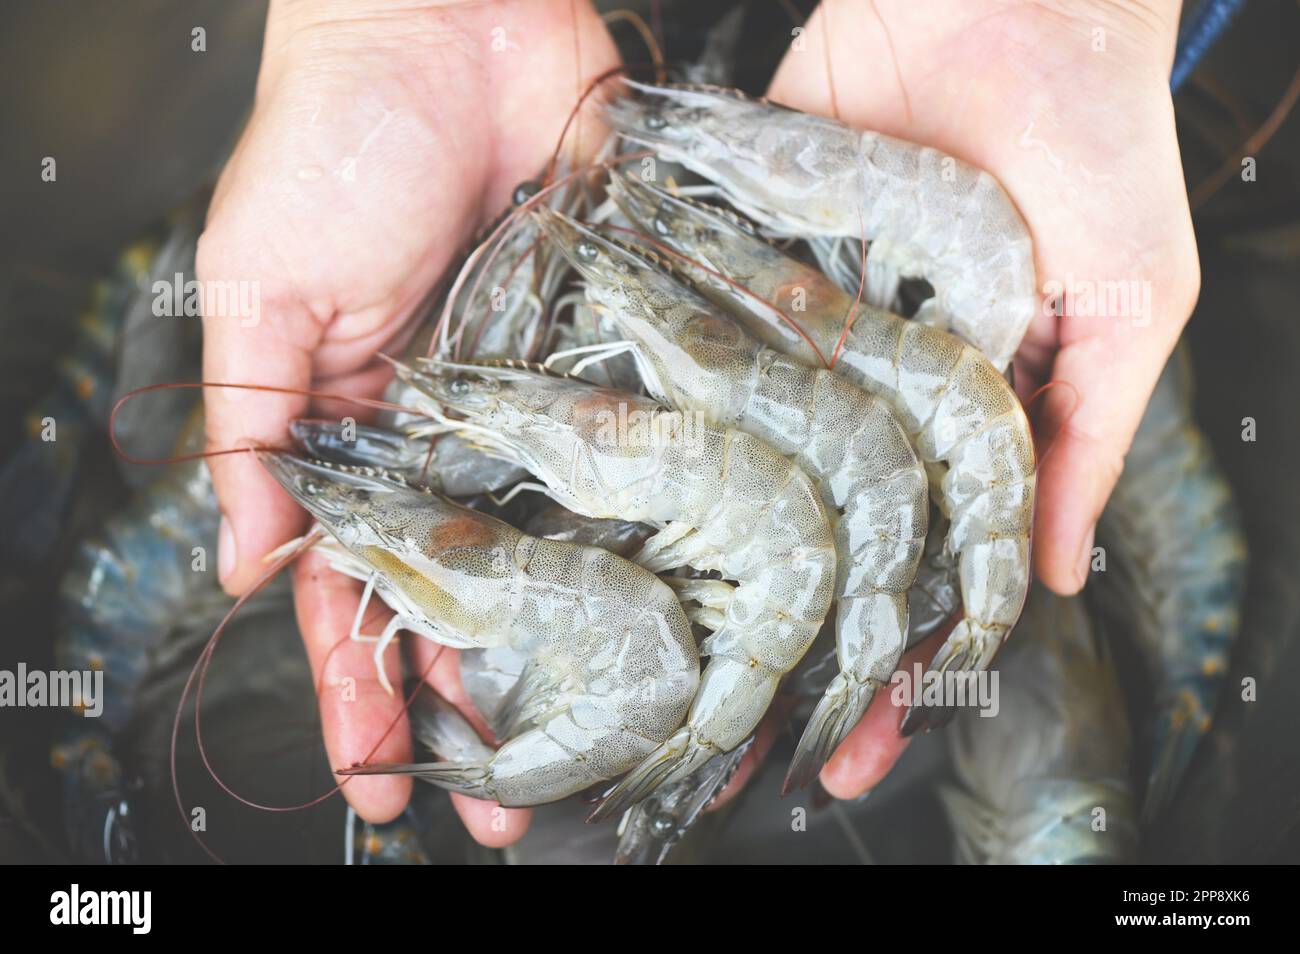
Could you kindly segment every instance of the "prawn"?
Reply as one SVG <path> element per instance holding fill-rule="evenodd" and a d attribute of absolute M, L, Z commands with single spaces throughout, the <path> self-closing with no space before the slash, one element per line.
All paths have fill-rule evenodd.
<path fill-rule="evenodd" d="M 731 204 L 770 230 L 784 235 L 853 237 L 871 241 L 869 301 L 884 306 L 894 299 L 900 278 L 925 278 L 936 294 L 921 305 L 917 319 L 953 333 L 980 348 L 999 371 L 1006 369 L 1038 307 L 1032 242 L 1026 224 L 1005 190 L 991 174 L 930 148 L 714 87 L 657 86 L 624 80 L 641 98 L 619 97 L 605 110 L 608 123 L 626 139 L 650 147 L 713 182 Z"/>
<path fill-rule="evenodd" d="M 988 864 L 1045 864 L 1124 863 L 1136 860 L 1138 821 L 1130 776 L 1131 738 L 1124 702 L 1109 653 L 1090 622 L 1082 597 L 1063 598 L 1037 587 L 1025 608 L 1024 636 L 1000 667 L 999 709 L 995 717 L 983 718 L 984 712 L 967 711 L 959 718 L 947 740 L 959 786 L 940 790 L 956 836 L 959 861 Z"/>
<path fill-rule="evenodd" d="M 814 640 L 833 599 L 836 564 L 835 542 L 821 494 L 794 462 L 755 437 L 668 409 L 647 398 L 521 367 L 456 365 L 434 359 L 421 362 L 420 372 L 398 365 L 398 373 L 426 395 L 427 413 L 443 427 L 476 437 L 485 447 L 530 469 L 556 501 L 583 515 L 645 522 L 661 528 L 633 560 L 653 573 L 686 565 L 737 581 L 735 588 L 720 580 L 681 580 L 678 595 L 704 604 L 714 631 L 700 647 L 710 657 L 685 724 L 616 785 L 592 814 L 592 821 L 613 816 L 664 784 L 682 780 L 714 755 L 732 750 L 751 733 L 767 709 L 783 675 L 795 666 Z M 447 418 L 442 407 L 460 414 L 463 420 Z"/>
<path fill-rule="evenodd" d="M 281 451 L 260 451 L 259 458 L 286 491 L 315 517 L 330 535 L 317 544 L 337 571 L 362 580 L 397 613 L 377 639 L 376 659 L 401 628 L 455 648 L 509 645 L 527 653 L 530 662 L 519 683 L 525 691 L 514 712 L 507 742 L 489 757 L 485 748 L 460 761 L 359 766 L 341 770 L 342 775 L 408 774 L 451 790 L 515 807 L 555 801 L 626 771 L 678 728 L 698 684 L 698 655 L 688 622 L 672 591 L 650 573 L 601 549 L 531 537 L 503 522 L 426 491 L 417 490 L 374 469 L 349 468 L 312 461 Z"/>
<path fill-rule="evenodd" d="M 805 366 L 764 345 L 730 317 L 644 257 L 557 213 L 539 212 L 545 230 L 586 281 L 588 296 L 636 346 L 634 352 L 651 396 L 678 409 L 707 415 L 715 425 L 735 428 L 758 437 L 792 459 L 816 484 L 834 521 L 838 574 L 836 585 L 839 672 L 822 697 L 799 742 L 785 782 L 786 791 L 807 785 L 863 715 L 877 689 L 889 681 L 907 638 L 908 594 L 924 547 L 928 515 L 927 475 L 889 406 L 825 369 Z M 621 177 L 613 179 L 610 191 L 617 202 L 621 195 Z"/>
<path fill-rule="evenodd" d="M 1098 606 L 1119 618 L 1117 625 L 1130 638 L 1142 659 L 1153 690 L 1154 714 L 1150 735 L 1151 761 L 1143 810 L 1144 820 L 1153 821 L 1170 803 L 1200 739 L 1209 730 L 1218 694 L 1227 675 L 1229 650 L 1239 631 L 1246 580 L 1247 549 L 1232 492 L 1191 412 L 1191 367 L 1185 347 L 1175 351 L 1156 386 L 1126 459 L 1124 469 L 1098 525 L 1098 539 L 1113 563 L 1094 578 Z"/>
<path fill-rule="evenodd" d="M 772 347 L 810 365 L 824 365 L 827 356 L 838 355 L 834 371 L 863 390 L 884 400 L 894 411 L 929 472 L 931 493 L 949 524 L 945 550 L 956 557 L 965 614 L 931 664 L 936 670 L 985 670 L 1018 619 L 1030 581 L 1029 555 L 1036 473 L 1034 447 L 1027 417 L 1013 390 L 982 353 L 946 332 L 865 305 L 854 310 L 854 300 L 818 271 L 772 246 L 739 216 L 624 178 L 619 187 L 625 210 L 660 244 L 685 259 L 684 273 L 704 296 L 721 306 Z M 935 710 L 912 708 L 903 723 L 905 733 L 945 718 Z"/>

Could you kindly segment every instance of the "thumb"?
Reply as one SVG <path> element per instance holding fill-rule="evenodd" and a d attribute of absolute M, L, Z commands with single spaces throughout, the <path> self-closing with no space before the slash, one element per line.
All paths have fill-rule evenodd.
<path fill-rule="evenodd" d="M 260 302 L 250 315 L 210 313 L 205 307 L 203 373 L 204 382 L 273 385 L 277 387 L 305 389 L 311 385 L 312 355 L 320 330 L 304 306 L 290 298 Z M 307 518 L 252 454 L 229 454 L 208 459 L 222 516 L 218 547 L 218 571 L 222 586 L 232 595 L 244 592 L 263 572 L 265 554 L 302 532 Z M 310 400 L 304 395 L 228 388 L 210 387 L 203 389 L 208 451 L 254 445 L 285 445 L 290 420 L 305 414 Z M 240 279 L 224 267 L 223 257 L 207 234 L 200 242 L 197 272 L 202 289 Z M 245 281 L 254 291 L 244 299 L 258 302 L 259 283 Z"/>
<path fill-rule="evenodd" d="M 1123 462 L 1158 376 L 1172 348 L 1167 335 L 1150 328 L 1135 336 L 1102 335 L 1073 342 L 1058 352 L 1052 374 L 1053 386 L 1044 394 L 1035 429 L 1041 434 L 1038 476 L 1038 499 L 1034 538 L 1036 571 L 1041 580 L 1058 595 L 1073 595 L 1084 586 L 1091 566 L 1096 523 L 1123 469 Z"/>

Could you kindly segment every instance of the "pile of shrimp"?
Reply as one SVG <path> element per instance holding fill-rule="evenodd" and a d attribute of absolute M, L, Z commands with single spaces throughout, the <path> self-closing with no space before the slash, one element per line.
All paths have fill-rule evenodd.
<path fill-rule="evenodd" d="M 284 546 L 277 567 L 311 547 L 364 588 L 348 637 L 372 644 L 379 681 L 389 690 L 387 656 L 402 631 L 459 651 L 460 682 L 492 736 L 424 686 L 408 712 L 423 761 L 336 767 L 341 775 L 401 774 L 505 806 L 534 806 L 579 796 L 595 802 L 589 821 L 621 818 L 617 862 L 660 863 L 736 775 L 766 716 L 803 721 L 783 791 L 807 787 L 894 677 L 903 651 L 933 636 L 932 673 L 947 680 L 988 670 L 1028 601 L 1036 458 L 1027 416 L 1004 373 L 1035 307 L 1032 247 L 1012 200 L 989 175 L 916 146 L 717 88 L 629 83 L 603 107 L 612 134 L 594 163 L 519 185 L 508 211 L 466 257 L 411 339 L 374 422 L 294 420 L 289 447 L 255 449 L 266 468 L 316 522 L 309 534 Z M 1080 599 L 1063 601 L 1039 591 L 1029 603 L 1021 644 L 1001 668 L 1020 679 L 997 720 L 962 717 L 949 736 L 955 785 L 942 791 L 963 861 L 1131 861 L 1138 823 L 1129 734 L 1110 659 Z M 1121 486 L 1102 528 L 1124 538 L 1131 617 L 1171 622 L 1134 633 L 1157 683 L 1147 815 L 1166 805 L 1196 743 L 1185 712 L 1203 732 L 1236 618 L 1242 551 L 1228 492 L 1192 427 L 1175 367 L 1142 427 L 1151 449 Z M 1163 531 L 1140 519 L 1161 487 L 1223 502 L 1211 559 L 1172 566 L 1165 553 L 1200 554 L 1203 535 L 1173 490 Z M 208 524 L 215 510 L 195 454 L 180 458 L 141 499 L 141 528 L 179 480 Z M 366 827 L 366 861 L 410 857 L 418 824 L 409 811 L 395 823 Z M 108 658 L 119 649 L 110 626 L 80 627 L 60 637 L 61 652 Z M 944 726 L 958 707 L 928 703 L 908 708 L 900 732 Z M 1191 646 L 1173 637 L 1213 618 L 1229 624 Z M 379 633 L 362 631 L 373 599 L 395 611 Z M 1095 839 L 1098 805 L 1113 819 L 1110 837 Z M 115 781 L 110 819 L 127 843 Z M 143 652 L 126 646 L 131 671 L 144 665 Z"/>
<path fill-rule="evenodd" d="M 312 419 L 293 423 L 294 448 L 259 451 L 266 468 L 317 523 L 285 553 L 312 546 L 365 587 L 350 637 L 372 642 L 379 679 L 387 687 L 384 656 L 401 630 L 462 651 L 462 673 L 499 746 L 459 744 L 473 735 L 450 706 L 430 709 L 419 737 L 433 755 L 423 763 L 341 766 L 341 775 L 400 773 L 507 806 L 529 806 L 597 790 L 593 821 L 635 814 L 647 798 L 703 807 L 726 781 L 784 684 L 815 699 L 784 783 L 786 792 L 807 786 L 861 719 L 911 641 L 956 621 L 930 667 L 945 679 L 986 670 L 1014 628 L 1027 594 L 1036 461 L 1027 416 L 1003 373 L 1035 308 L 1032 245 L 1015 205 L 991 176 L 924 148 L 712 87 L 625 83 L 603 108 L 612 135 L 594 164 L 518 187 L 512 208 L 470 254 L 396 370 L 379 423 L 359 427 Z M 848 241 L 871 242 L 870 266 L 852 287 L 827 275 Z M 906 280 L 923 278 L 934 292 L 909 319 L 892 312 Z M 901 731 L 944 725 L 952 707 L 912 707 Z M 368 601 L 379 597 L 395 614 L 380 633 L 360 632 Z M 529 532 L 537 507 L 553 507 L 546 532 Z M 833 646 L 809 655 L 824 627 Z"/>

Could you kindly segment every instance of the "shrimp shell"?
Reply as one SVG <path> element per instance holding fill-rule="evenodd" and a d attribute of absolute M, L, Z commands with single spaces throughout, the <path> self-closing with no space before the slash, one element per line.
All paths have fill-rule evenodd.
<path fill-rule="evenodd" d="M 485 750 L 458 761 L 354 767 L 339 774 L 410 774 L 449 789 L 514 807 L 558 800 L 628 770 L 679 726 L 698 684 L 698 657 L 690 627 L 672 591 L 645 569 L 597 548 L 531 537 L 498 520 L 432 494 L 413 489 L 379 472 L 325 465 L 281 452 L 260 452 L 262 462 L 288 492 L 330 532 L 333 542 L 319 545 L 339 571 L 367 581 L 398 614 L 379 640 L 379 650 L 400 627 L 453 647 L 510 645 L 530 658 L 520 684 L 528 691 L 518 702 L 509 739 L 489 758 Z"/>
<path fill-rule="evenodd" d="M 932 496 L 950 524 L 945 548 L 957 558 L 965 615 L 932 663 L 933 669 L 974 670 L 986 669 L 1018 618 L 1030 581 L 1029 555 L 1036 467 L 1029 423 L 1013 390 L 980 352 L 948 333 L 866 306 L 853 310 L 854 301 L 821 273 L 766 243 L 741 218 L 627 179 L 622 185 L 627 209 L 652 236 L 690 261 L 683 271 L 702 294 L 725 309 L 774 348 L 816 367 L 836 355 L 835 372 L 864 390 L 883 399 L 893 409 L 928 469 Z M 938 725 L 944 717 L 940 710 L 913 708 L 903 724 L 909 733 L 926 721 Z"/>
<path fill-rule="evenodd" d="M 824 695 L 800 741 L 786 781 L 787 790 L 806 786 L 863 714 L 877 689 L 889 680 L 908 636 L 907 597 L 924 546 L 928 516 L 927 477 L 906 435 L 887 405 L 824 369 L 809 368 L 765 346 L 716 307 L 641 256 L 556 213 L 542 213 L 544 228 L 587 281 L 588 295 L 637 346 L 636 353 L 653 396 L 677 408 L 706 415 L 714 425 L 734 427 L 758 437 L 789 457 L 816 483 L 833 518 L 838 558 L 837 631 L 840 671 Z M 617 202 L 622 195 L 620 178 L 610 188 Z"/>
<path fill-rule="evenodd" d="M 834 538 L 822 498 L 810 479 L 790 460 L 755 437 L 667 409 L 647 398 L 521 368 L 460 366 L 428 360 L 421 374 L 399 366 L 398 373 L 431 398 L 430 416 L 477 438 L 502 456 L 526 465 L 567 508 L 586 515 L 650 523 L 664 528 L 646 544 L 634 561 L 655 572 L 686 564 L 739 582 L 718 605 L 720 624 L 700 649 L 710 657 L 685 725 L 616 786 L 592 815 L 592 821 L 613 816 L 660 786 L 686 777 L 715 754 L 729 751 L 750 735 L 769 705 L 782 676 L 795 666 L 814 640 L 832 602 L 836 567 Z M 468 418 L 457 422 L 443 416 L 439 404 Z"/>
<path fill-rule="evenodd" d="M 630 141 L 655 149 L 716 184 L 733 205 L 777 234 L 844 236 L 872 241 L 870 265 L 884 289 L 874 300 L 884 305 L 901 277 L 928 279 L 937 294 L 923 305 L 918 318 L 938 328 L 951 331 L 982 350 L 998 370 L 1006 369 L 1038 307 L 1032 242 L 1026 224 L 1002 186 L 986 172 L 936 150 L 874 132 L 857 130 L 837 121 L 754 100 L 734 91 L 703 87 L 655 86 L 627 81 L 642 97 L 616 99 L 605 112 L 610 125 Z"/>

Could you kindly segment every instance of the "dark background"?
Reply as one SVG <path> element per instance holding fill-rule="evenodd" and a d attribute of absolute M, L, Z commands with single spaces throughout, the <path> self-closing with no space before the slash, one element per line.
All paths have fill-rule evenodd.
<path fill-rule="evenodd" d="M 110 269 L 122 247 L 211 179 L 250 105 L 260 51 L 264 4 L 250 0 L 90 2 L 6 2 L 0 16 L 0 343 L 0 455 L 7 456 L 25 437 L 22 420 L 51 380 L 94 279 Z M 1292 117 L 1257 151 L 1258 181 L 1244 184 L 1235 175 L 1195 212 L 1203 275 L 1202 298 L 1187 331 L 1198 375 L 1197 415 L 1238 495 L 1252 554 L 1247 609 L 1229 685 L 1250 674 L 1259 680 L 1259 702 L 1227 707 L 1197 758 L 1176 808 L 1149 833 L 1145 856 L 1176 861 L 1300 861 L 1300 695 L 1294 685 L 1300 677 L 1300 493 L 1297 412 L 1300 402 L 1300 123 Z M 1300 43 L 1300 5 L 1282 0 L 1255 0 L 1176 99 L 1188 188 L 1194 191 L 1264 124 L 1294 80 Z M 847 835 L 842 814 L 822 812 L 809 837 L 789 838 L 788 809 L 740 809 L 740 823 L 771 837 L 736 840 L 728 855 L 745 860 L 855 859 L 854 837 L 862 837 L 879 860 L 942 859 L 943 840 L 926 827 L 935 807 L 924 800 L 902 811 L 887 784 L 873 798 L 873 812 L 851 805 L 857 836 Z M 0 860 L 59 859 L 57 781 L 48 768 L 49 713 L 5 710 L 0 722 Z M 9 573 L 0 592 L 0 668 L 49 666 L 53 601 L 66 543 L 49 562 Z M 246 835 L 233 846 L 240 859 L 336 860 L 336 842 L 303 848 L 315 824 L 335 838 L 342 808 L 335 804 L 298 820 L 238 815 Z M 812 5 L 761 0 L 748 6 L 738 85 L 759 92 L 787 43 L 790 25 Z M 662 3 L 663 34 L 670 60 L 694 54 L 702 29 L 732 7 L 731 3 Z M 79 506 L 66 529 L 70 541 L 125 497 L 111 469 L 90 472 L 99 507 Z M 303 791 L 319 791 L 325 775 L 308 714 L 297 730 L 306 761 L 296 769 Z M 644 58 L 643 48 L 624 23 L 613 28 L 630 60 Z M 57 184 L 40 181 L 43 156 L 58 158 Z M 190 29 L 207 28 L 207 52 L 190 52 Z M 1258 442 L 1240 441 L 1241 419 L 1258 421 Z M 924 768 L 926 744 L 907 757 Z"/>

